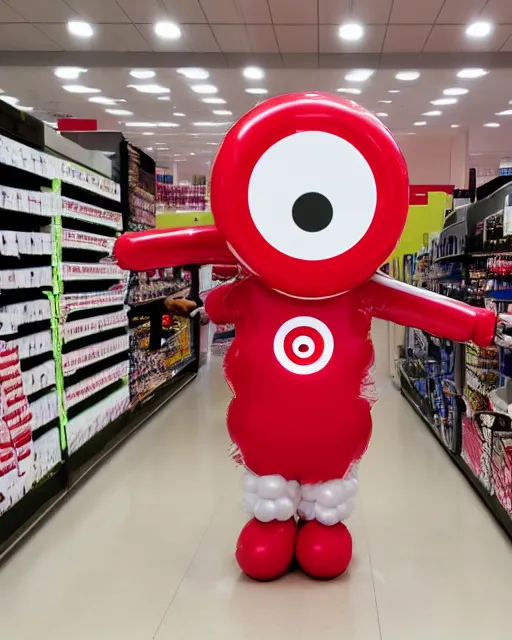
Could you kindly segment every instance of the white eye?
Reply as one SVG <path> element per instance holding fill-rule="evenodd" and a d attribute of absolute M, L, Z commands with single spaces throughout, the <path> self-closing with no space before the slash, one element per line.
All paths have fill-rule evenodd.
<path fill-rule="evenodd" d="M 370 227 L 375 211 L 377 199 L 377 190 L 372 170 L 364 157 L 352 144 L 335 135 L 319 131 L 304 131 L 284 138 L 268 149 L 257 162 L 252 172 L 248 189 L 248 201 L 251 216 L 257 229 L 269 244 L 282 253 L 293 258 L 314 261 L 324 260 L 343 254 L 362 239 Z"/>

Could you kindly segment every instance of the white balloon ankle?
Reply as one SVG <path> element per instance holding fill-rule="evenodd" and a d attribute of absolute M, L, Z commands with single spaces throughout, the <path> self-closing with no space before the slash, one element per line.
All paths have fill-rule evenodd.
<path fill-rule="evenodd" d="M 286 521 L 298 513 L 299 517 L 305 520 L 311 520 L 315 519 L 327 526 L 331 526 L 348 518 L 352 513 L 355 507 L 354 498 L 358 488 L 355 466 L 344 479 L 332 480 L 324 483 L 300 485 L 295 481 L 288 481 L 280 475 L 258 476 L 249 471 L 244 474 L 242 482 L 242 508 L 249 515 L 262 522 L 269 522 L 273 520 Z"/>

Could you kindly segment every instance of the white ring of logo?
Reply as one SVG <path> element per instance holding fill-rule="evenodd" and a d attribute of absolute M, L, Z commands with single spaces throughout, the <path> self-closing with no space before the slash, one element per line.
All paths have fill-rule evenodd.
<path fill-rule="evenodd" d="M 300 316 L 291 319 L 284 323 L 278 330 L 275 336 L 273 346 L 276 357 L 278 361 L 284 368 L 293 373 L 301 375 L 307 375 L 316 373 L 325 367 L 331 359 L 334 349 L 334 339 L 332 333 L 326 324 L 314 317 L 304 316 Z M 318 360 L 308 365 L 297 364 L 290 359 L 286 354 L 284 346 L 285 340 L 290 331 L 299 327 L 308 327 L 318 331 L 324 342 L 324 349 Z M 314 348 L 314 341 L 308 336 L 300 336 L 293 341 L 292 348 L 296 356 L 300 358 L 306 358 L 312 355 Z M 305 344 L 309 348 L 305 353 L 298 350 L 299 346 Z"/>

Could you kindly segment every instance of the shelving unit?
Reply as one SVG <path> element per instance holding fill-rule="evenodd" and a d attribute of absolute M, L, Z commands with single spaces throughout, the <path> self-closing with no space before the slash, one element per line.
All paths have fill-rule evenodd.
<path fill-rule="evenodd" d="M 176 322 L 163 318 L 162 301 L 168 294 L 182 296 L 190 292 L 188 281 L 172 272 L 147 291 L 137 286 L 130 296 L 141 309 L 152 308 L 153 325 L 150 351 L 144 352 L 145 382 L 144 405 L 130 396 L 130 317 L 136 307 L 127 306 L 130 281 L 140 284 L 139 277 L 121 270 L 111 257 L 116 237 L 129 226 L 131 202 L 140 221 L 150 222 L 146 205 L 140 207 L 141 189 L 128 189 L 128 144 L 122 139 L 119 156 L 111 163 L 104 154 L 83 149 L 24 113 L 24 127 L 17 127 L 18 111 L 0 103 L 14 121 L 5 136 L 0 129 L 0 211 L 2 215 L 0 255 L 0 559 L 50 509 L 101 460 L 195 376 L 198 364 L 194 349 L 197 321 L 183 321 L 184 329 L 176 332 Z M 16 138 L 17 130 L 31 133 L 28 139 Z M 150 173 L 145 177 L 148 194 L 151 190 Z"/>
<path fill-rule="evenodd" d="M 512 430 L 509 417 L 512 413 L 512 351 L 493 346 L 481 348 L 473 344 L 459 345 L 435 338 L 414 329 L 407 329 L 406 351 L 403 359 L 397 362 L 402 392 L 422 417 L 506 531 L 512 538 Z M 481 197 L 474 204 L 466 205 L 450 214 L 438 239 L 432 243 L 429 265 L 422 274 L 420 282 L 437 292 L 473 305 L 492 309 L 495 313 L 508 312 L 512 309 L 512 229 L 507 227 L 507 210 L 512 204 L 512 183 L 509 178 L 502 176 L 476 190 Z M 438 350 L 433 353 L 432 344 Z"/>

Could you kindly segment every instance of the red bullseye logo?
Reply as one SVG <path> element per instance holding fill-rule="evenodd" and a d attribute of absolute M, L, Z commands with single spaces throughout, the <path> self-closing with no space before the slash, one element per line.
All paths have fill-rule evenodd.
<path fill-rule="evenodd" d="M 331 332 L 325 324 L 316 318 L 305 316 L 289 319 L 278 330 L 274 339 L 274 352 L 280 364 L 291 372 L 301 375 L 306 375 L 316 373 L 325 367 L 331 359 L 334 348 L 334 340 Z"/>

